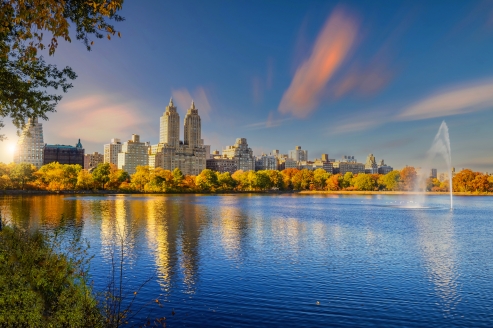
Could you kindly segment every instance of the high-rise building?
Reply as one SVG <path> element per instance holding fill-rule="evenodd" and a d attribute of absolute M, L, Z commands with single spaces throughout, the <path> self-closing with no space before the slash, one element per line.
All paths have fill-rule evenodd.
<path fill-rule="evenodd" d="M 46 144 L 43 151 L 43 165 L 48 164 L 53 162 L 57 162 L 61 164 L 77 164 L 84 168 L 84 153 L 85 151 L 79 139 L 75 147 L 70 145 L 59 145 L 61 144 L 50 145 Z"/>
<path fill-rule="evenodd" d="M 437 177 L 437 169 L 433 168 L 432 168 L 430 172 L 430 178 L 432 178 L 436 179 Z"/>
<path fill-rule="evenodd" d="M 251 148 L 249 148 L 247 142 L 246 138 L 237 138 L 234 146 L 227 146 L 223 151 L 223 157 L 231 159 L 234 159 L 237 163 L 238 170 L 248 171 L 255 170 L 255 160 L 253 156 L 253 152 Z"/>
<path fill-rule="evenodd" d="M 37 118 L 32 119 L 30 118 L 27 123 L 24 127 L 21 135 L 18 141 L 16 149 L 14 155 L 14 163 L 18 164 L 21 163 L 29 163 L 39 168 L 43 165 L 43 161 L 44 147 L 42 123 L 39 123 Z"/>
<path fill-rule="evenodd" d="M 137 166 L 147 166 L 148 162 L 150 143 L 148 142 L 140 142 L 140 136 L 133 133 L 132 139 L 127 141 L 128 142 L 123 143 L 121 152 L 118 155 L 118 168 L 123 170 L 130 174 L 135 174 Z"/>
<path fill-rule="evenodd" d="M 179 141 L 179 125 L 176 124 L 179 122 L 179 115 L 171 99 L 161 119 L 160 134 L 160 142 L 156 145 L 152 145 L 149 157 L 149 166 L 152 168 L 160 167 L 167 170 L 173 170 L 178 167 L 184 175 L 197 175 L 206 168 L 206 154 L 209 150 L 203 144 L 201 137 L 201 119 L 193 101 L 184 121 L 184 142 Z"/>
<path fill-rule="evenodd" d="M 184 120 L 184 145 L 189 146 L 187 147 L 193 148 L 202 146 L 201 131 L 201 119 L 195 106 L 194 102 L 192 100 L 192 105 L 188 110 Z"/>
<path fill-rule="evenodd" d="M 303 150 L 302 151 L 301 146 L 297 146 L 296 145 L 295 150 L 290 150 L 289 153 L 289 158 L 290 158 L 298 162 L 299 161 L 308 161 L 308 152 L 307 150 Z"/>
<path fill-rule="evenodd" d="M 97 152 L 92 153 L 94 154 L 86 154 L 84 157 L 84 169 L 89 170 L 91 170 L 95 168 L 98 164 L 103 163 L 104 163 L 104 155 Z"/>
<path fill-rule="evenodd" d="M 175 106 L 174 106 L 172 98 L 171 98 L 169 103 L 164 112 L 160 120 L 160 138 L 159 143 L 168 144 L 169 146 L 177 148 L 180 144 L 179 136 L 180 134 L 180 122 L 179 115 Z"/>
<path fill-rule="evenodd" d="M 367 157 L 365 165 L 365 173 L 370 174 L 377 174 L 378 172 L 378 166 L 376 162 L 375 156 L 373 154 L 369 154 Z"/>
<path fill-rule="evenodd" d="M 109 144 L 105 144 L 104 147 L 104 163 L 109 163 L 118 166 L 118 155 L 121 151 L 122 149 L 122 145 L 121 140 L 117 138 L 112 138 Z"/>

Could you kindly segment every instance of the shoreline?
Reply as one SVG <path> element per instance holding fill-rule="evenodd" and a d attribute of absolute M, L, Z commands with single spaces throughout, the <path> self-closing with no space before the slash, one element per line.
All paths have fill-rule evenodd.
<path fill-rule="evenodd" d="M 124 192 L 117 190 L 65 190 L 57 191 L 35 190 L 0 190 L 0 196 L 31 195 L 141 195 L 145 194 L 154 195 L 201 195 L 244 194 L 289 194 L 312 195 L 396 195 L 425 195 L 438 196 L 436 195 L 448 196 L 449 192 L 421 192 L 399 191 L 311 191 L 307 190 L 303 191 L 292 190 L 288 191 L 275 190 L 261 191 L 230 191 L 208 192 L 172 192 L 168 193 L 158 192 L 154 193 L 150 192 Z M 493 193 L 461 192 L 454 192 L 453 196 L 493 196 Z"/>

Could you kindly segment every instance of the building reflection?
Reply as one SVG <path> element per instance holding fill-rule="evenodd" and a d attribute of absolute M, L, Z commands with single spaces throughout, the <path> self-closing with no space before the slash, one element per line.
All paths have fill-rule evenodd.
<path fill-rule="evenodd" d="M 218 209 L 220 218 L 216 218 L 215 224 L 219 224 L 219 229 L 222 246 L 226 256 L 237 261 L 241 261 L 245 247 L 248 225 L 248 221 L 247 216 L 243 213 L 240 203 L 240 197 L 225 197 L 220 200 L 220 208 Z"/>
<path fill-rule="evenodd" d="M 450 212 L 443 216 L 431 216 L 429 212 L 424 212 L 417 213 L 417 219 L 416 221 L 419 234 L 418 241 L 420 249 L 426 265 L 428 279 L 433 283 L 435 292 L 440 301 L 440 305 L 445 316 L 460 302 L 460 298 L 458 285 L 459 269 L 456 263 L 456 251 L 453 216 L 453 212 Z"/>

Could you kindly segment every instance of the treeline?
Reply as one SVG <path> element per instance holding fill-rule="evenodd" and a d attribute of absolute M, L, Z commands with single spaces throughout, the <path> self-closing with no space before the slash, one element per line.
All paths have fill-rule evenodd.
<path fill-rule="evenodd" d="M 400 171 L 396 170 L 384 175 L 362 173 L 354 175 L 349 172 L 343 174 L 331 174 L 322 169 L 313 170 L 286 169 L 282 171 L 272 170 L 250 171 L 245 172 L 240 170 L 232 174 L 215 172 L 206 168 L 197 176 L 183 175 L 179 168 L 169 171 L 161 168 L 151 169 L 146 166 L 139 166 L 134 174 L 129 174 L 108 163 L 100 164 L 91 172 L 85 170 L 79 165 L 70 165 L 51 163 L 43 166 L 38 170 L 30 164 L 0 164 L 0 189 L 43 190 L 55 191 L 68 190 L 116 190 L 124 192 L 213 192 L 236 191 L 293 190 L 368 191 L 413 191 L 419 189 L 418 175 L 414 167 L 406 167 Z M 453 190 L 457 192 L 493 192 L 493 177 L 466 169 L 456 174 L 453 179 Z M 425 182 L 424 190 L 430 191 L 449 192 L 449 181 L 429 178 Z"/>

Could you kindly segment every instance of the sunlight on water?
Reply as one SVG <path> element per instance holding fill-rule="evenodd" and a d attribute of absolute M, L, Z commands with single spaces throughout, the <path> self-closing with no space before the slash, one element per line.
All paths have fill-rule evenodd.
<path fill-rule="evenodd" d="M 0 198 L 0 209 L 8 220 L 22 227 L 51 229 L 62 225 L 88 237 L 94 257 L 91 267 L 95 289 L 104 289 L 114 256 L 123 250 L 126 290 L 133 291 L 151 276 L 151 280 L 138 297 L 141 304 L 163 296 L 163 307 L 153 306 L 146 312 L 156 317 L 166 316 L 170 326 L 286 326 L 296 322 L 303 326 L 325 326 L 329 323 L 336 326 L 489 326 L 493 321 L 493 263 L 484 260 L 493 256 L 493 226 L 490 219 L 493 215 L 493 205 L 489 197 L 458 197 L 455 212 L 448 209 L 449 199 L 443 196 L 427 197 L 423 204 L 410 197 L 377 195 L 373 196 L 301 197 L 294 195 L 266 196 L 247 195 L 229 196 L 135 196 L 45 196 Z M 172 308 L 177 314 L 170 316 Z"/>

